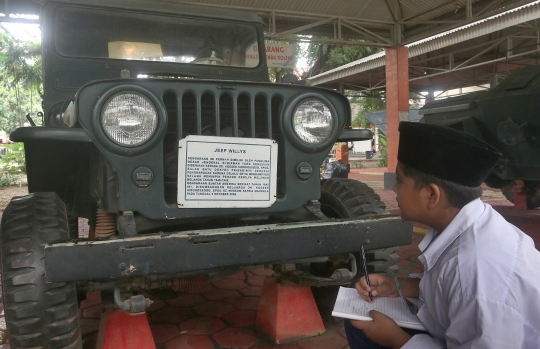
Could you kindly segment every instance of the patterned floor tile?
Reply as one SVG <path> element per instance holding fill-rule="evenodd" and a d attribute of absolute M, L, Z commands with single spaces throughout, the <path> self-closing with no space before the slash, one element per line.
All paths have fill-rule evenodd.
<path fill-rule="evenodd" d="M 163 323 L 178 324 L 195 316 L 194 311 L 188 308 L 174 307 L 167 307 L 162 309 L 161 309 L 151 313 L 151 319 L 153 323 Z"/>
<path fill-rule="evenodd" d="M 200 316 L 215 317 L 221 317 L 226 314 L 234 310 L 236 308 L 232 304 L 225 302 L 209 301 L 196 306 L 192 309 Z"/>
<path fill-rule="evenodd" d="M 260 299 L 259 297 L 244 297 L 239 299 L 238 299 L 236 303 L 236 307 L 237 309 L 246 310 L 257 310 L 258 308 L 259 303 Z"/>
<path fill-rule="evenodd" d="M 335 333 L 326 333 L 320 336 L 305 340 L 298 341 L 297 344 L 303 349 L 341 349 L 345 348 L 348 344 L 346 339 Z"/>
<path fill-rule="evenodd" d="M 155 343 L 164 343 L 180 335 L 181 333 L 178 326 L 169 324 L 151 324 L 150 327 Z"/>
<path fill-rule="evenodd" d="M 252 330 L 243 328 L 227 328 L 213 335 L 213 339 L 217 342 L 220 347 L 229 348 L 247 349 L 259 341 L 259 337 Z"/>
<path fill-rule="evenodd" d="M 205 299 L 212 301 L 222 300 L 229 299 L 236 299 L 242 297 L 242 295 L 239 291 L 233 290 L 213 290 L 203 295 Z"/>
<path fill-rule="evenodd" d="M 228 326 L 237 327 L 247 327 L 251 326 L 255 324 L 256 315 L 256 311 L 242 310 L 237 310 L 225 315 L 222 319 Z"/>
<path fill-rule="evenodd" d="M 206 336 L 196 336 L 182 335 L 170 341 L 165 344 L 165 349 L 213 349 L 214 345 L 210 339 Z"/>
<path fill-rule="evenodd" d="M 190 307 L 195 306 L 204 302 L 205 302 L 205 298 L 200 294 L 184 294 L 172 299 L 167 299 L 166 302 L 169 306 L 188 307 Z M 212 288 L 210 291 L 213 290 Z"/>
<path fill-rule="evenodd" d="M 240 293 L 245 296 L 260 296 L 262 291 L 262 286 L 249 286 L 239 290 Z"/>
<path fill-rule="evenodd" d="M 214 333 L 224 328 L 226 324 L 218 318 L 212 317 L 196 317 L 189 320 L 182 322 L 179 326 L 181 330 L 186 332 L 186 334 L 191 335 L 206 335 Z"/>

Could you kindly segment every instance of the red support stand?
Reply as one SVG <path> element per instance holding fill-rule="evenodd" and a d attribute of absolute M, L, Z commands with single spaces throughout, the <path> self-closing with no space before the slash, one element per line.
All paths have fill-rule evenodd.
<path fill-rule="evenodd" d="M 288 341 L 320 335 L 326 331 L 316 304 L 310 287 L 295 285 L 282 285 L 271 278 L 267 278 L 264 283 L 263 287 L 256 319 L 257 326 L 271 338 L 277 344 L 281 344 Z"/>
<path fill-rule="evenodd" d="M 516 184 L 517 185 L 512 188 L 512 190 L 514 194 L 514 207 L 517 209 L 523 210 L 527 210 L 527 201 L 526 194 L 524 188 L 524 181 L 522 180 L 515 180 Z"/>
<path fill-rule="evenodd" d="M 130 315 L 121 310 L 117 310 L 112 312 L 104 313 L 101 319 L 96 349 L 156 349 L 146 314 Z"/>
<path fill-rule="evenodd" d="M 349 164 L 349 152 L 348 143 L 347 143 L 340 145 L 336 146 L 336 160 L 342 160 L 343 163 L 348 164 Z"/>

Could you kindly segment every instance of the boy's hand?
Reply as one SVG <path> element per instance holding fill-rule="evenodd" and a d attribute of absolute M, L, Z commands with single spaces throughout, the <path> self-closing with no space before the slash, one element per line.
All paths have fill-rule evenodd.
<path fill-rule="evenodd" d="M 353 326 L 363 331 L 366 336 L 374 342 L 380 345 L 392 348 L 401 348 L 406 342 L 410 340 L 411 336 L 398 326 L 396 322 L 380 312 L 372 310 L 368 313 L 373 319 L 373 321 L 350 320 Z M 371 281 L 371 274 L 370 279 Z"/>
<path fill-rule="evenodd" d="M 360 279 L 355 285 L 355 287 L 359 294 L 365 301 L 370 302 L 369 295 L 369 291 L 371 291 L 373 297 L 379 296 L 382 297 L 395 297 L 400 296 L 394 282 L 393 278 L 386 275 L 380 274 L 369 274 L 369 276 L 371 287 L 367 285 L 365 276 Z"/>

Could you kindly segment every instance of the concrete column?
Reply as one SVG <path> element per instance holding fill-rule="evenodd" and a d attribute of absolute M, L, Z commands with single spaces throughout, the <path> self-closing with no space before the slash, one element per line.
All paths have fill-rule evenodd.
<path fill-rule="evenodd" d="M 385 189 L 391 189 L 395 181 L 395 172 L 397 165 L 397 153 L 399 141 L 399 136 L 398 127 L 400 121 L 409 121 L 409 86 L 408 63 L 408 48 L 404 46 L 395 46 L 386 49 L 386 94 L 387 116 L 388 157 L 388 171 L 385 175 Z"/>

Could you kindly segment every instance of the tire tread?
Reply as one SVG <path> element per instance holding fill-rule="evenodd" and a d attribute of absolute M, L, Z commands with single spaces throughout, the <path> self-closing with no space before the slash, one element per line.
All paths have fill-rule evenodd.
<path fill-rule="evenodd" d="M 26 348 L 49 348 L 54 349 L 82 347 L 78 314 L 78 305 L 74 283 L 45 283 L 44 252 L 44 244 L 69 240 L 65 206 L 55 193 L 34 193 L 21 197 L 14 197 L 3 214 L 1 227 L 2 253 L 2 282 L 6 320 L 10 345 L 11 349 Z"/>

